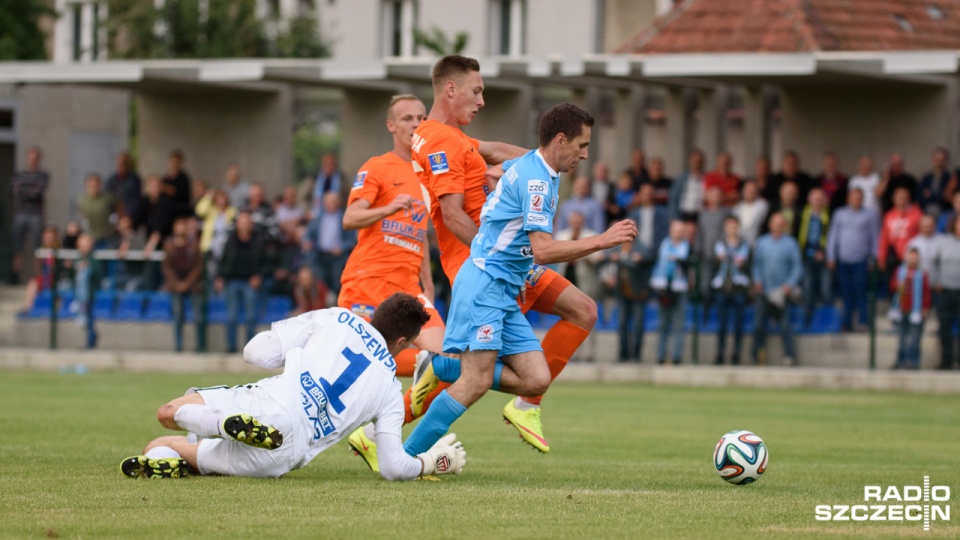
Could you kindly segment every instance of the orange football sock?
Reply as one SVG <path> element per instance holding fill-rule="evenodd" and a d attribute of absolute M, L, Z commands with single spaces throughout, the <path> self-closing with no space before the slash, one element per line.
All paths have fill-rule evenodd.
<path fill-rule="evenodd" d="M 407 348 L 395 356 L 395 360 L 397 365 L 396 376 L 399 377 L 410 377 L 413 375 L 416 359 L 419 349 L 413 348 Z"/>
<path fill-rule="evenodd" d="M 404 393 L 404 410 L 405 414 L 404 425 L 408 424 L 414 421 L 415 419 L 412 414 L 411 407 L 412 386 Z M 451 383 L 446 383 L 441 381 L 436 389 L 426 398 L 421 416 L 426 413 L 432 402 L 440 393 L 451 385 Z"/>
<path fill-rule="evenodd" d="M 551 375 L 551 380 L 555 380 L 565 367 L 572 356 L 589 335 L 590 331 L 564 320 L 560 320 L 549 330 L 542 341 L 542 346 Z M 530 404 L 539 405 L 543 397 L 542 395 L 535 397 L 521 397 L 522 400 Z"/>

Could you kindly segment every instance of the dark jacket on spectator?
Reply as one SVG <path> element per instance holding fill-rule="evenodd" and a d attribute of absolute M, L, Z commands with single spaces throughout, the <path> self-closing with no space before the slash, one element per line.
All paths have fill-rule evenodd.
<path fill-rule="evenodd" d="M 128 171 L 126 175 L 120 176 L 115 172 L 109 177 L 106 186 L 106 191 L 113 195 L 118 207 L 118 214 L 127 215 L 134 219 L 139 215 L 142 197 L 142 185 L 141 178 L 134 171 Z"/>
<path fill-rule="evenodd" d="M 134 220 L 134 228 L 145 227 L 147 238 L 155 232 L 159 232 L 161 238 L 161 242 L 171 234 L 173 222 L 175 216 L 172 208 L 161 196 L 157 201 L 153 201 L 148 198 L 142 199 L 139 214 Z"/>
<path fill-rule="evenodd" d="M 219 277 L 225 280 L 247 280 L 256 275 L 262 276 L 269 273 L 269 256 L 267 248 L 267 242 L 263 235 L 254 232 L 248 241 L 243 242 L 234 231 L 227 240 L 217 273 Z"/>

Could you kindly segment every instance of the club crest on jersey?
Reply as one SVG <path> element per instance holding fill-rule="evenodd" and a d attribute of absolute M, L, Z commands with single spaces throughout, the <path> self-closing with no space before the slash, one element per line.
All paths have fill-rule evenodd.
<path fill-rule="evenodd" d="M 435 470 L 439 473 L 443 473 L 448 471 L 451 465 L 449 457 L 445 454 L 444 454 L 437 458 L 435 465 Z"/>
<path fill-rule="evenodd" d="M 534 194 L 530 196 L 529 211 L 532 212 L 542 213 L 544 209 L 544 196 L 539 194 Z"/>
<path fill-rule="evenodd" d="M 489 343 L 493 340 L 494 331 L 493 327 L 490 325 L 482 325 L 477 331 L 477 341 L 480 343 Z"/>
<path fill-rule="evenodd" d="M 428 154 L 428 158 L 430 163 L 432 174 L 441 174 L 449 172 L 449 166 L 445 152 L 441 151 L 433 154 Z"/>
<path fill-rule="evenodd" d="M 410 218 L 414 223 L 421 224 L 426 216 L 427 210 L 426 206 L 423 202 L 416 200 L 412 200 L 412 208 L 406 209 L 404 211 L 404 216 Z"/>
<path fill-rule="evenodd" d="M 363 187 L 367 173 L 367 171 L 360 171 L 357 175 L 352 185 L 352 189 L 357 189 Z"/>

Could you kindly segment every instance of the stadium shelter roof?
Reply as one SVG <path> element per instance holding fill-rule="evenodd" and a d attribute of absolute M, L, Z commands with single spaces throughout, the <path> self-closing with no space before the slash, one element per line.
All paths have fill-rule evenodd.
<path fill-rule="evenodd" d="M 552 85 L 576 88 L 602 87 L 627 88 L 638 83 L 671 84 L 690 86 L 712 86 L 716 84 L 776 85 L 880 83 L 942 85 L 944 75 L 956 75 L 960 69 L 960 50 L 925 50 L 921 51 L 859 51 L 765 52 L 587 55 L 577 58 L 490 57 L 480 59 L 485 82 L 493 88 L 532 85 Z M 0 62 L 0 84 L 78 84 L 103 85 L 135 89 L 201 91 L 206 87 L 257 91 L 263 88 L 262 83 L 387 90 L 401 83 L 428 83 L 434 58 L 386 59 L 367 63 L 347 63 L 329 60 L 277 59 L 108 61 L 79 64 L 59 64 L 44 62 Z"/>

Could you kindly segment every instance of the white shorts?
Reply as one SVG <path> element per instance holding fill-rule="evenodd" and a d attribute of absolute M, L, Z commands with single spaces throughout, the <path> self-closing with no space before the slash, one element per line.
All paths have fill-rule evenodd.
<path fill-rule="evenodd" d="M 202 475 L 212 474 L 262 478 L 277 478 L 299 466 L 301 460 L 297 458 L 294 446 L 293 424 L 286 411 L 275 402 L 263 388 L 253 384 L 231 387 L 216 387 L 190 390 L 187 394 L 195 392 L 201 396 L 207 406 L 218 408 L 226 414 L 249 414 L 262 423 L 272 426 L 285 436 L 285 443 L 275 450 L 256 448 L 232 439 L 201 439 L 197 454 L 197 465 Z"/>

